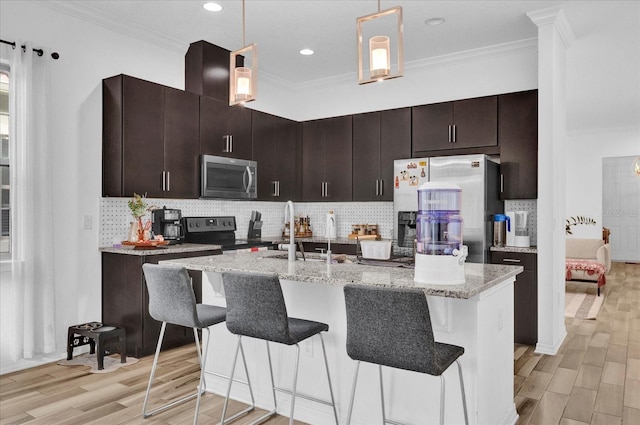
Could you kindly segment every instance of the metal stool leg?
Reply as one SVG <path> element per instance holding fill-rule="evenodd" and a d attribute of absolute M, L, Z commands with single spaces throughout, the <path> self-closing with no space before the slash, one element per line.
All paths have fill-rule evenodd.
<path fill-rule="evenodd" d="M 384 396 L 384 388 L 383 384 L 382 367 L 381 365 L 378 365 L 379 373 L 380 392 L 381 402 L 382 417 L 383 419 L 382 425 L 383 425 L 387 422 L 386 417 L 385 407 Z"/>
<path fill-rule="evenodd" d="M 462 370 L 461 365 L 458 359 L 456 359 L 459 375 L 462 399 L 465 422 L 466 425 L 469 425 L 468 416 L 466 398 Z"/>
<path fill-rule="evenodd" d="M 199 360 L 200 366 L 201 367 L 199 385 L 197 389 L 197 398 L 195 410 L 194 421 L 194 425 L 197 425 L 198 416 L 199 408 L 201 397 L 205 390 L 204 375 L 206 362 L 210 340 L 210 332 L 209 328 L 204 328 L 207 332 L 207 342 L 204 348 L 204 352 L 205 353 L 201 354 L 201 349 L 200 345 L 198 341 L 198 335 L 197 328 L 193 328 Z"/>
<path fill-rule="evenodd" d="M 232 364 L 232 368 L 231 373 L 228 379 L 229 379 L 228 387 L 223 408 L 222 416 L 219 425 L 227 424 L 248 413 L 254 409 L 255 405 L 253 394 L 243 349 L 242 347 L 241 340 L 242 336 L 238 334 L 238 341 L 236 346 L 236 350 Z M 233 383 L 236 364 L 239 350 L 240 351 L 243 361 L 252 402 L 251 406 L 243 410 L 228 418 L 225 418 L 228 406 L 231 388 Z"/>
<path fill-rule="evenodd" d="M 293 420 L 294 414 L 295 402 L 297 383 L 297 378 L 299 365 L 300 349 L 299 345 L 295 343 L 296 349 L 296 357 L 294 373 L 292 391 L 292 398 L 291 403 L 290 416 L 289 425 L 293 425 L 294 419 Z"/>
<path fill-rule="evenodd" d="M 269 368 L 271 383 L 272 389 L 272 393 L 274 404 L 274 411 L 277 411 L 277 400 L 276 393 L 275 380 L 274 382 L 272 363 L 270 352 L 269 342 L 265 341 L 266 345 L 267 353 Z"/>
<path fill-rule="evenodd" d="M 445 381 L 444 374 L 443 374 L 441 375 L 440 376 L 441 384 L 440 405 L 440 425 L 444 425 L 445 405 Z"/>
<path fill-rule="evenodd" d="M 162 325 L 155 354 L 151 372 L 143 406 L 143 418 L 147 418 L 161 412 L 176 406 L 177 405 L 183 403 L 199 396 L 200 392 L 200 388 L 198 388 L 196 392 L 179 399 L 166 404 L 150 412 L 147 412 L 147 406 L 156 370 L 164 334 L 166 329 L 166 322 L 163 322 Z M 196 338 L 196 345 L 199 355 L 199 359 L 201 359 L 200 354 L 199 342 Z M 202 362 L 200 363 L 201 369 L 201 374 L 204 369 Z"/>
<path fill-rule="evenodd" d="M 337 411 L 335 406 L 335 402 L 330 375 L 329 370 L 324 341 L 321 333 L 318 333 L 319 337 L 320 337 L 323 354 L 327 376 L 331 400 L 332 407 L 334 414 L 335 421 L 336 425 L 339 425 L 338 420 Z"/>
<path fill-rule="evenodd" d="M 350 425 L 355 395 L 357 380 L 359 371 L 360 361 L 356 361 L 356 369 L 354 375 L 351 395 L 350 400 L 346 425 Z"/>

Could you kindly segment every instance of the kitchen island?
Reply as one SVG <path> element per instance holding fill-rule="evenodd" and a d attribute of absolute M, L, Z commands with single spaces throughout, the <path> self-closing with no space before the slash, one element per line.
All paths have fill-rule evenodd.
<path fill-rule="evenodd" d="M 348 283 L 394 287 L 422 288 L 427 296 L 436 340 L 465 347 L 465 353 L 460 359 L 463 368 L 470 424 L 515 424 L 517 415 L 513 399 L 513 283 L 523 267 L 466 263 L 465 268 L 466 283 L 458 285 L 424 285 L 413 282 L 413 270 L 400 267 L 376 267 L 352 263 L 328 264 L 318 261 L 286 261 L 280 252 L 267 251 L 258 253 L 200 257 L 161 261 L 161 264 L 175 264 L 203 272 L 202 299 L 204 303 L 225 306 L 225 300 L 220 271 L 237 271 L 277 273 L 280 278 L 289 316 L 327 322 L 330 328 L 325 340 L 338 412 L 342 424 L 346 418 L 355 364 L 346 354 L 346 319 L 343 286 Z M 386 416 L 398 421 L 418 424 L 438 422 L 440 381 L 436 377 L 399 370 L 384 368 Z M 234 351 L 236 338 L 223 326 L 214 326 L 211 331 L 213 341 L 207 362 L 206 389 L 221 395 L 225 393 L 227 382 L 212 373 L 228 375 Z M 363 363 L 351 423 L 364 425 L 381 422 L 380 401 L 377 368 Z M 320 398 L 329 399 L 319 342 L 315 338 L 302 342 L 298 390 Z M 273 405 L 264 343 L 246 337 L 244 345 L 257 406 L 268 408 Z M 456 367 L 445 371 L 446 385 L 445 424 L 464 424 Z M 272 343 L 272 354 L 276 384 L 287 387 L 291 381 L 295 349 Z M 332 424 L 333 418 L 330 409 L 300 398 L 296 401 L 295 418 L 311 424 Z M 246 385 L 234 384 L 232 397 L 246 403 L 250 400 Z M 278 393 L 278 412 L 288 416 L 289 395 Z M 238 375 L 244 375 L 239 365 Z"/>

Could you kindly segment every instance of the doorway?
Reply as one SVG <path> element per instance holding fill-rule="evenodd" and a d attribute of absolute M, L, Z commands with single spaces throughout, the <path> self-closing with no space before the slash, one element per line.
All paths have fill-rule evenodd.
<path fill-rule="evenodd" d="M 612 261 L 640 263 L 640 176 L 634 168 L 634 164 L 638 157 L 630 156 L 623 157 L 603 158 L 603 194 L 602 198 L 603 226 L 610 229 L 610 249 Z"/>

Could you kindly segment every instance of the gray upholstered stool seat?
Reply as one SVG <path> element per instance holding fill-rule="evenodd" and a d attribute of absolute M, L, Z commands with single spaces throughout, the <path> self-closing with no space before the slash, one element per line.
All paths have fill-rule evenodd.
<path fill-rule="evenodd" d="M 444 373 L 453 362 L 457 362 L 465 421 L 468 425 L 468 419 L 462 371 L 458 358 L 464 354 L 464 347 L 436 342 L 434 338 L 426 296 L 422 290 L 373 287 L 361 285 L 346 285 L 344 289 L 347 320 L 347 355 L 357 362 L 348 414 L 347 424 L 350 423 L 353 407 L 360 361 L 379 365 L 379 370 L 383 423 L 399 423 L 385 418 L 384 395 L 381 366 L 385 366 L 437 376 L 441 377 L 440 424 L 444 423 Z"/>
<path fill-rule="evenodd" d="M 210 338 L 209 326 L 224 322 L 226 318 L 226 308 L 203 304 L 197 304 L 188 273 L 184 267 L 145 264 L 142 266 L 149 295 L 149 312 L 152 318 L 162 322 L 161 328 L 148 385 L 143 405 L 143 417 L 146 418 L 197 397 L 194 419 L 194 425 L 197 423 L 201 395 L 204 391 L 204 373 Z M 201 369 L 198 389 L 196 393 L 191 394 L 147 412 L 147 406 L 156 370 L 163 339 L 167 324 L 189 327 L 193 329 L 197 352 Z M 198 330 L 207 330 L 207 343 L 203 353 L 200 346 Z M 236 418 L 242 414 L 247 413 L 254 409 L 253 405 L 230 418 L 227 422 Z"/>
<path fill-rule="evenodd" d="M 264 340 L 266 344 L 274 405 L 274 409 L 251 423 L 260 423 L 277 412 L 276 391 L 282 391 L 292 395 L 289 424 L 293 424 L 295 401 L 297 395 L 332 407 L 336 425 L 338 421 L 323 338 L 321 333 L 329 330 L 328 324 L 309 320 L 288 317 L 281 286 L 277 275 L 233 272 L 223 272 L 222 277 L 227 305 L 227 329 L 239 337 L 233 367 L 230 375 L 233 378 L 238 351 L 243 352 L 242 337 L 246 336 Z M 297 378 L 300 350 L 298 343 L 317 334 L 321 342 L 328 382 L 331 402 L 296 393 Z M 296 347 L 296 356 L 292 390 L 276 387 L 274 382 L 269 343 L 274 342 Z M 231 388 L 232 380 L 230 380 L 222 415 L 222 422 L 224 422 Z"/>

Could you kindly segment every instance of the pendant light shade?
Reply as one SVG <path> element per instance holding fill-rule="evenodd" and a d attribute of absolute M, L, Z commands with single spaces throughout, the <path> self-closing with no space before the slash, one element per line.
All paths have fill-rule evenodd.
<path fill-rule="evenodd" d="M 232 71 L 230 74 L 230 88 L 229 105 L 241 104 L 252 101 L 256 99 L 257 60 L 257 47 L 254 43 L 239 50 L 230 53 L 230 68 Z"/>
<path fill-rule="evenodd" d="M 403 30 L 402 7 L 400 6 L 381 11 L 378 4 L 378 12 L 357 18 L 358 77 L 360 85 L 403 76 Z M 389 31 L 389 35 L 373 35 L 369 37 L 367 33 L 371 31 L 379 31 L 381 26 L 386 24 L 385 30 Z M 364 38 L 368 39 L 368 51 L 363 51 L 363 42 Z M 397 59 L 395 63 L 391 63 L 393 58 Z M 369 63 L 368 69 L 364 64 Z"/>
<path fill-rule="evenodd" d="M 243 0 L 242 5 L 242 35 L 244 47 L 230 53 L 230 58 L 229 105 L 243 104 L 252 101 L 256 99 L 257 59 L 257 44 L 252 44 L 247 46 L 245 43 L 245 1 Z"/>
<path fill-rule="evenodd" d="M 634 161 L 633 167 L 634 173 L 635 171 L 636 176 L 640 176 L 640 157 L 639 157 Z"/>

